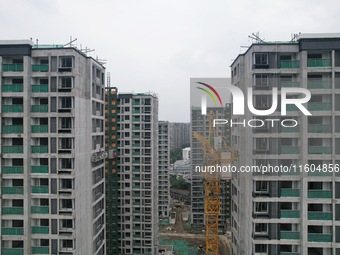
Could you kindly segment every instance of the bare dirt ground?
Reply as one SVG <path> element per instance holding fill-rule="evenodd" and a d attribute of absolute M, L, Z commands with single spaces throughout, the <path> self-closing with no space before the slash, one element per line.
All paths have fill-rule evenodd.
<path fill-rule="evenodd" d="M 195 229 L 191 227 L 188 223 L 183 222 L 182 216 L 182 212 L 190 212 L 190 207 L 181 203 L 179 207 L 173 207 L 172 212 L 176 212 L 176 224 L 168 226 L 173 230 L 167 230 L 164 228 L 160 228 L 160 237 L 167 237 L 171 240 L 172 238 L 177 239 L 179 238 L 184 240 L 188 243 L 193 247 L 199 247 L 201 244 L 203 247 L 203 251 L 205 251 L 205 235 L 201 228 L 197 228 Z M 219 237 L 219 255 L 230 255 L 231 253 L 230 238 L 221 234 Z"/>

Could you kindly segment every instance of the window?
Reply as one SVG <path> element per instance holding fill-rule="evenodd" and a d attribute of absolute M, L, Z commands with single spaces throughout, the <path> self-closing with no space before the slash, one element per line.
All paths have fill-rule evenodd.
<path fill-rule="evenodd" d="M 255 74 L 255 78 L 254 82 L 255 81 L 254 85 L 257 87 L 268 87 L 269 83 L 268 85 L 268 75 L 266 74 Z"/>
<path fill-rule="evenodd" d="M 61 229 L 73 229 L 73 220 L 71 219 L 65 219 L 61 220 Z"/>
<path fill-rule="evenodd" d="M 268 188 L 269 184 L 268 186 L 268 181 L 256 181 L 255 184 L 255 192 L 260 192 L 258 193 L 264 192 L 268 192 L 269 190 Z"/>
<path fill-rule="evenodd" d="M 259 213 L 268 213 L 268 202 L 255 202 L 254 207 L 255 205 L 254 212 Z"/>
<path fill-rule="evenodd" d="M 255 223 L 254 229 L 255 234 L 267 234 L 268 232 L 268 224 L 266 223 Z"/>
<path fill-rule="evenodd" d="M 69 89 L 73 87 L 73 77 L 60 77 L 59 80 L 59 89 Z"/>
<path fill-rule="evenodd" d="M 266 68 L 270 67 L 268 65 L 268 53 L 255 53 L 254 56 L 254 67 L 257 68 Z"/>
<path fill-rule="evenodd" d="M 255 255 L 265 255 L 269 254 L 267 252 L 267 244 L 255 244 Z"/>
<path fill-rule="evenodd" d="M 64 57 L 60 57 L 60 67 L 63 68 L 72 68 L 73 66 L 73 57 L 71 56 L 68 56 Z"/>

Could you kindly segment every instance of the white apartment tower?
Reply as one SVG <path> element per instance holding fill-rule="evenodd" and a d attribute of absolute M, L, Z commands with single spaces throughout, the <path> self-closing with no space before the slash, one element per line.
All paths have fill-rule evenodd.
<path fill-rule="evenodd" d="M 118 165 L 120 176 L 120 224 L 121 246 L 121 254 L 127 255 L 129 254 L 156 255 L 157 249 L 158 227 L 158 99 L 155 95 L 149 94 L 130 94 L 120 93 L 118 96 L 118 114 L 119 118 L 118 127 L 119 132 Z"/>
<path fill-rule="evenodd" d="M 104 81 L 105 70 L 102 65 L 75 48 L 58 45 L 35 46 L 31 41 L 0 41 L 1 133 L 1 254 L 105 254 L 104 177 Z"/>
<path fill-rule="evenodd" d="M 233 127 L 233 145 L 239 152 L 238 166 L 278 166 L 297 167 L 297 171 L 270 173 L 237 173 L 233 175 L 232 186 L 232 255 L 269 255 L 273 254 L 286 255 L 340 255 L 340 173 L 331 171 L 340 160 L 340 34 L 301 34 L 288 42 L 269 42 L 252 44 L 245 53 L 238 56 L 231 66 L 232 83 L 245 93 L 248 87 L 253 87 L 254 108 L 261 110 L 268 109 L 272 106 L 272 89 L 277 88 L 280 96 L 282 88 L 303 88 L 311 91 L 311 100 L 303 105 L 311 112 L 312 116 L 306 116 L 293 105 L 287 105 L 287 116 L 281 116 L 280 105 L 271 116 L 256 116 L 249 111 L 247 105 L 245 115 L 232 117 L 236 122 L 252 119 L 293 119 L 299 124 L 294 127 L 284 127 L 278 121 L 273 128 L 267 120 L 264 126 L 256 128 L 237 126 Z M 311 171 L 303 171 L 306 165 Z M 301 174 L 299 166 L 303 166 Z M 320 165 L 322 170 L 317 170 Z"/>
<path fill-rule="evenodd" d="M 168 218 L 170 209 L 170 194 L 169 171 L 170 149 L 169 121 L 159 121 L 158 126 L 158 173 L 158 213 L 160 218 Z"/>

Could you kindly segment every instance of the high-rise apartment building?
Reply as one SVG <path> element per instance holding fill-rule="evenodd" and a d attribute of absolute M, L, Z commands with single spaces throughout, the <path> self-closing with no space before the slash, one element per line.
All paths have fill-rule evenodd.
<path fill-rule="evenodd" d="M 102 65 L 75 48 L 59 46 L 38 46 L 29 41 L 1 41 L 0 45 L 1 91 L 1 210 L 1 254 L 105 254 L 104 171 L 104 83 L 105 70 Z"/>
<path fill-rule="evenodd" d="M 119 217 L 120 213 L 119 202 L 119 176 L 117 162 L 117 152 L 119 140 L 118 139 L 118 110 L 117 112 L 118 104 L 118 89 L 115 87 L 111 87 L 107 86 L 105 89 L 105 149 L 109 156 L 106 158 L 105 175 L 105 184 L 106 220 L 106 254 L 119 254 L 120 248 L 120 236 Z"/>
<path fill-rule="evenodd" d="M 277 87 L 279 96 L 283 88 L 302 88 L 310 90 L 311 98 L 304 106 L 313 114 L 308 117 L 293 105 L 287 105 L 287 116 L 281 115 L 280 103 L 275 112 L 269 116 L 257 116 L 246 110 L 243 116 L 233 116 L 234 121 L 241 122 L 256 119 L 257 126 L 262 121 L 266 124 L 256 128 L 239 125 L 233 126 L 233 145 L 239 152 L 238 166 L 285 166 L 292 169 L 288 172 L 280 171 L 272 173 L 234 173 L 232 184 L 232 255 L 260 254 L 265 255 L 275 254 L 288 255 L 321 255 L 340 254 L 340 173 L 332 171 L 337 169 L 336 165 L 340 162 L 340 34 L 301 34 L 289 42 L 269 42 L 252 44 L 245 53 L 238 56 L 231 66 L 232 74 L 232 83 L 246 92 L 247 87 L 253 88 L 253 102 L 255 109 L 264 110 L 272 107 L 272 89 Z M 280 120 L 273 127 L 267 118 Z M 296 96 L 292 92 L 288 97 L 298 98 L 301 94 Z M 286 122 L 282 125 L 280 121 L 286 119 L 294 119 Z M 286 127 L 293 123 L 299 123 L 294 127 Z"/>
<path fill-rule="evenodd" d="M 202 145 L 194 136 L 195 131 L 203 137 L 208 137 L 209 133 L 209 115 L 201 115 L 201 108 L 196 106 L 192 106 L 191 109 L 191 163 L 191 178 L 192 182 L 191 189 L 191 223 L 196 226 L 204 226 L 205 224 L 204 195 L 203 174 L 195 171 L 196 166 L 206 166 L 205 158 L 205 154 L 202 149 Z M 230 178 L 223 177 L 221 180 L 220 203 L 219 227 L 222 231 L 230 221 Z M 227 119 L 230 115 L 231 106 L 227 103 L 224 107 L 208 107 L 207 112 L 213 112 L 216 119 Z M 227 125 L 216 127 L 216 135 L 222 139 L 228 144 L 230 140 L 230 129 Z"/>
<path fill-rule="evenodd" d="M 121 254 L 127 255 L 132 254 L 155 255 L 157 251 L 158 225 L 158 122 L 158 98 L 151 94 L 126 94 L 122 93 L 118 95 L 118 109 L 119 121 L 118 128 L 119 132 L 118 165 L 120 177 L 120 222 Z"/>
<path fill-rule="evenodd" d="M 169 125 L 169 121 L 159 121 L 158 124 L 158 183 L 158 212 L 159 218 L 168 218 L 170 209 L 170 187 L 169 174 L 170 146 Z"/>
<path fill-rule="evenodd" d="M 178 148 L 182 148 L 187 147 L 190 145 L 190 125 L 189 123 L 185 123 L 173 122 L 175 123 L 170 123 L 170 149 Z"/>

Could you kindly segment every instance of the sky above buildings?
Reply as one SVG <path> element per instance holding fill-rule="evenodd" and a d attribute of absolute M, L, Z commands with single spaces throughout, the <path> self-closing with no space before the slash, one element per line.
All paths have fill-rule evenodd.
<path fill-rule="evenodd" d="M 239 0 L 235 1 L 223 0 L 75 0 L 0 0 L 0 28 L 2 40 L 17 39 L 38 39 L 39 44 L 65 44 L 77 37 L 76 46 L 96 50 L 89 55 L 106 61 L 106 70 L 111 73 L 111 85 L 118 87 L 120 92 L 154 92 L 158 94 L 160 103 L 159 119 L 175 122 L 189 122 L 190 77 L 230 77 L 230 63 L 253 42 L 248 36 L 259 31 L 261 38 L 270 41 L 289 41 L 293 33 L 339 33 L 340 10 L 338 0 L 255 0 Z"/>

